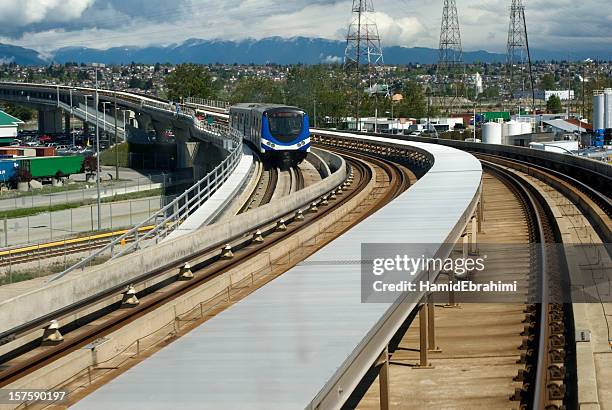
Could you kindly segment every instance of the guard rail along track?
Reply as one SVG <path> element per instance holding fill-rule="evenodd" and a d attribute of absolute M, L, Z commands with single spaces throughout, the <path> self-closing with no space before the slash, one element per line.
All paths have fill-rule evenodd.
<path fill-rule="evenodd" d="M 226 244 L 251 238 L 253 232 L 260 230 L 264 231 L 278 224 L 281 219 L 289 220 L 306 211 L 311 204 L 320 202 L 327 195 L 347 180 L 347 164 L 341 157 L 327 152 L 320 152 L 333 172 L 328 178 L 290 195 L 277 203 L 271 203 L 234 217 L 227 221 L 207 226 L 191 234 L 119 257 L 99 266 L 92 267 L 76 274 L 66 276 L 50 282 L 44 287 L 0 303 L 0 323 L 4 324 L 0 338 L 0 346 L 12 343 L 20 344 L 20 339 L 34 340 L 40 331 L 48 326 L 50 321 L 73 316 L 73 312 L 96 305 L 102 300 L 121 296 L 127 287 L 163 281 L 172 276 L 188 261 L 199 255 L 216 249 L 220 249 Z M 21 309 L 25 305 L 29 309 Z"/>

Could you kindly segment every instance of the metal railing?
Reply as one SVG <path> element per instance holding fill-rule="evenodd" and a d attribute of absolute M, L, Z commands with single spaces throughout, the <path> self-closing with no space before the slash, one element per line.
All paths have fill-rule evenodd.
<path fill-rule="evenodd" d="M 106 258 L 114 259 L 136 250 L 141 249 L 151 244 L 156 244 L 180 226 L 182 222 L 214 194 L 229 177 L 237 166 L 242 156 L 242 138 L 238 133 L 227 128 L 217 127 L 209 127 L 198 122 L 195 127 L 211 132 L 218 132 L 227 142 L 230 154 L 214 169 L 173 201 L 145 220 L 114 240 L 104 247 L 93 253 L 83 260 L 51 278 L 50 282 L 56 280 L 77 269 L 82 269 L 93 264 L 94 261 Z M 155 227 L 144 234 L 140 234 L 139 229 L 145 226 L 153 226 Z M 127 243 L 132 237 L 133 241 Z"/>
<path fill-rule="evenodd" d="M 72 107 L 70 105 L 60 101 L 57 104 L 58 108 L 62 108 L 65 112 L 72 113 L 76 117 L 84 121 L 87 119 L 87 122 L 96 125 L 96 116 L 95 107 L 92 107 L 91 110 L 86 111 L 81 108 L 76 106 Z M 113 121 L 104 120 L 104 117 L 102 113 L 98 112 L 97 124 L 100 129 L 106 129 L 110 133 L 114 133 L 115 126 Z M 125 140 L 125 130 L 121 127 L 118 126 L 116 131 L 120 139 Z"/>
<path fill-rule="evenodd" d="M 184 104 L 189 104 L 200 105 L 209 107 L 218 108 L 226 110 L 229 109 L 230 104 L 229 102 L 206 99 L 192 97 L 188 97 L 184 99 Z"/>

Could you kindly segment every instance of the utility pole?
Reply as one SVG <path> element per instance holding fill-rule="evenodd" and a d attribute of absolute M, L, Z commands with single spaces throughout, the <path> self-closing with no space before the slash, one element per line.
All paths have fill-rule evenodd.
<path fill-rule="evenodd" d="M 353 0 L 352 7 L 352 18 L 347 32 L 344 62 L 344 66 L 347 72 L 355 76 L 355 98 L 354 105 L 356 109 L 356 123 L 357 131 L 360 131 L 360 117 L 361 95 L 362 91 L 361 87 L 361 66 L 366 64 L 370 83 L 370 89 L 373 90 L 372 80 L 378 68 L 384 64 L 383 53 L 378 28 L 374 19 L 374 9 L 372 0 Z"/>
<path fill-rule="evenodd" d="M 507 47 L 507 72 L 509 83 L 509 89 L 511 98 L 516 98 L 517 84 L 524 84 L 524 75 L 525 68 L 527 68 L 531 87 L 532 105 L 535 109 L 535 93 L 529 44 L 526 24 L 525 11 L 523 0 L 512 0 L 510 11 L 510 18 Z M 517 79 L 517 70 L 520 74 Z M 524 92 L 524 85 L 522 87 Z"/>
<path fill-rule="evenodd" d="M 443 106 L 448 115 L 450 115 L 455 104 L 456 100 L 459 96 L 458 87 L 460 87 L 463 92 L 465 79 L 465 65 L 463 59 L 461 37 L 457 9 L 455 0 L 444 0 L 443 12 L 441 25 L 439 49 L 439 58 L 436 71 L 437 93 L 443 102 Z M 448 85 L 450 85 L 454 94 L 449 99 L 446 95 Z"/>
<path fill-rule="evenodd" d="M 428 86 L 427 91 L 427 131 L 428 133 L 430 129 L 430 125 L 431 117 L 430 119 L 431 113 L 430 115 L 431 97 L 431 90 Z"/>
<path fill-rule="evenodd" d="M 69 92 L 70 96 L 70 131 L 72 138 L 72 145 L 74 148 L 75 144 L 75 137 L 73 129 L 74 125 L 73 106 L 73 88 L 70 88 Z"/>
<path fill-rule="evenodd" d="M 118 133 L 117 126 L 118 128 L 117 119 L 117 99 L 116 92 L 113 92 L 114 104 L 114 119 L 115 141 L 115 154 L 116 152 L 115 158 L 116 162 L 115 171 L 115 179 L 119 181 L 119 167 L 118 163 L 119 159 L 118 137 Z M 125 126 L 124 128 L 124 139 L 125 137 Z"/>
<path fill-rule="evenodd" d="M 98 222 L 97 224 L 98 230 L 101 230 L 101 200 L 100 177 L 100 149 L 99 126 L 99 120 L 98 116 L 99 110 L 99 100 L 98 77 L 98 67 L 105 67 L 101 64 L 92 64 L 95 68 L 95 118 L 96 126 L 95 128 L 96 132 L 95 136 L 96 142 L 96 165 L 97 169 L 96 176 L 97 202 L 97 212 Z"/>

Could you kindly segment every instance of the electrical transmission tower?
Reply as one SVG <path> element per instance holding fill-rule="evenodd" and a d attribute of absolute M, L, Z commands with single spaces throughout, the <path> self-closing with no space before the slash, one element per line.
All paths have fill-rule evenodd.
<path fill-rule="evenodd" d="M 359 129 L 359 114 L 361 99 L 361 94 L 363 90 L 361 78 L 362 67 L 366 67 L 369 80 L 369 85 L 371 90 L 376 90 L 378 86 L 373 84 L 378 70 L 384 63 L 382 47 L 378 29 L 374 17 L 374 9 L 372 0 L 353 0 L 351 21 L 347 31 L 345 55 L 344 60 L 344 66 L 350 76 L 354 76 L 355 86 L 355 93 L 352 104 L 356 109 L 356 119 L 357 129 Z"/>
<path fill-rule="evenodd" d="M 455 0 L 444 0 L 440 37 L 439 50 L 439 57 L 436 74 L 436 91 L 447 113 L 450 113 L 455 103 L 457 98 L 463 94 L 465 75 L 465 65 L 464 65 L 458 14 Z"/>
<path fill-rule="evenodd" d="M 362 65 L 367 65 L 369 71 L 375 71 L 376 68 L 384 64 L 383 55 L 380 38 L 377 26 L 373 16 L 374 10 L 372 0 L 353 0 L 352 13 L 352 17 L 347 34 L 347 43 L 344 62 L 347 69 L 358 69 Z"/>
<path fill-rule="evenodd" d="M 533 81 L 532 69 L 525 14 L 525 8 L 522 0 L 512 0 L 510 11 L 510 19 L 508 35 L 507 52 L 507 67 L 509 86 L 509 90 L 511 98 L 516 98 L 520 92 L 524 96 L 526 80 L 528 80 L 531 87 L 532 101 L 535 109 L 535 93 Z"/>

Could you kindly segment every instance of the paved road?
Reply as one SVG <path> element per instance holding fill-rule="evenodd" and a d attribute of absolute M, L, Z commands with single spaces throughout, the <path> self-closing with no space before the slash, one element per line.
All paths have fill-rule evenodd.
<path fill-rule="evenodd" d="M 0 221 L 0 246 L 3 247 L 27 244 L 43 243 L 72 236 L 77 233 L 88 232 L 98 227 L 97 218 L 97 205 L 92 205 L 73 209 L 21 218 L 7 220 L 6 225 L 7 229 L 5 234 L 4 221 Z M 136 200 L 102 204 L 101 213 L 101 229 L 119 229 L 133 226 L 145 220 L 159 209 L 162 201 L 161 197 L 156 197 Z"/>
<path fill-rule="evenodd" d="M 92 183 L 90 188 L 39 195 L 30 195 L 7 199 L 2 199 L 0 194 L 0 211 L 12 210 L 19 208 L 25 208 L 73 202 L 78 202 L 88 198 L 95 198 L 97 194 L 95 183 Z M 169 181 L 169 174 L 164 175 L 157 171 L 153 171 L 149 174 L 125 168 L 120 168 L 119 176 L 121 181 L 109 182 L 104 182 L 101 188 L 102 197 L 129 192 L 153 189 L 160 186 L 155 184 L 164 184 L 164 181 Z M 105 176 L 109 173 L 114 177 L 115 171 L 115 167 L 102 167 L 102 175 Z M 72 175 L 71 180 L 85 182 L 85 174 Z M 31 193 L 35 194 L 35 190 Z"/>

